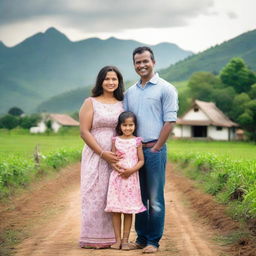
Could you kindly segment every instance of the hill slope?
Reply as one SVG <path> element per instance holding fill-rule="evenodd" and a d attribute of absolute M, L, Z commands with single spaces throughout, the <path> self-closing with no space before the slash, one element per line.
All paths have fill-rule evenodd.
<path fill-rule="evenodd" d="M 195 55 L 193 55 L 165 69 L 161 70 L 160 74 L 169 81 L 179 81 L 188 79 L 194 72 L 201 71 L 209 71 L 214 73 L 218 73 L 227 63 L 231 58 L 236 57 L 240 57 L 244 59 L 247 65 L 249 65 L 255 72 L 256 68 L 256 30 L 254 30 L 243 34 L 235 38 L 210 48 L 205 51 Z"/>
<path fill-rule="evenodd" d="M 134 48 L 142 45 L 142 43 L 131 40 L 121 40 L 114 38 L 103 40 L 97 38 L 93 38 L 76 42 L 72 42 L 63 34 L 54 28 L 50 28 L 44 33 L 38 33 L 19 44 L 13 47 L 7 47 L 0 41 L 0 113 L 4 113 L 11 107 L 15 105 L 22 108 L 27 112 L 33 112 L 39 103 L 55 95 L 94 83 L 97 74 L 100 68 L 106 65 L 116 65 L 122 72 L 125 80 L 134 79 L 136 75 L 133 69 L 131 54 Z M 152 46 L 159 64 L 158 68 L 163 68 L 184 58 L 192 54 L 192 52 L 182 50 L 177 46 L 168 42 Z"/>

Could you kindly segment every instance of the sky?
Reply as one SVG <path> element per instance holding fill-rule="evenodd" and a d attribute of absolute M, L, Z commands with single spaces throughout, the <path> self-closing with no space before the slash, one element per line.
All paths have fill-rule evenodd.
<path fill-rule="evenodd" d="M 256 4 L 256 0 L 146 0 L 142 1 L 134 0 L 26 0 L 0 0 L 0 40 L 7 46 L 13 46 L 21 42 L 25 39 L 39 32 L 44 32 L 50 27 L 54 27 L 66 35 L 72 41 L 77 41 L 86 39 L 92 37 L 98 37 L 102 39 L 106 39 L 110 37 L 115 37 L 121 39 L 131 39 L 139 41 L 146 44 L 153 45 L 163 42 L 167 42 L 174 43 L 186 50 L 190 50 L 196 53 L 235 37 L 245 32 L 256 29 L 256 20 L 255 16 Z"/>

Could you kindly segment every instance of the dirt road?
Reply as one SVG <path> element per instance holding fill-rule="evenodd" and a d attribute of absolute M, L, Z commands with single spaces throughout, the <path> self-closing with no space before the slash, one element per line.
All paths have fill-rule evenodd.
<path fill-rule="evenodd" d="M 6 222 L 15 217 L 16 221 L 13 225 L 17 227 L 23 225 L 24 229 L 27 233 L 27 238 L 15 248 L 16 255 L 21 256 L 47 256 L 54 255 L 83 256 L 88 255 L 92 256 L 96 255 L 101 256 L 124 255 L 142 255 L 142 250 L 128 251 L 129 252 L 106 249 L 97 250 L 91 249 L 80 249 L 78 245 L 80 221 L 79 179 L 79 164 L 75 164 L 61 171 L 56 178 L 46 181 L 37 188 L 31 188 L 30 194 L 19 198 L 14 204 L 15 211 L 6 210 L 1 212 L 6 218 Z M 218 233 L 202 220 L 187 201 L 182 191 L 181 186 L 187 186 L 185 183 L 181 185 L 180 181 L 181 177 L 173 172 L 171 166 L 168 164 L 166 180 L 166 219 L 165 230 L 158 255 L 163 256 L 171 255 L 176 256 L 213 256 L 228 255 L 228 248 L 218 245 L 215 239 Z M 136 236 L 132 229 L 131 240 Z"/>

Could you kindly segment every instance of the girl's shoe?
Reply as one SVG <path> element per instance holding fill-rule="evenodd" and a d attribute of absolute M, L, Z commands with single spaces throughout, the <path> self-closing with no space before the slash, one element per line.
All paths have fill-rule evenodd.
<path fill-rule="evenodd" d="M 130 250 L 129 244 L 127 241 L 126 243 L 122 243 L 121 245 L 121 249 L 126 251 Z"/>
<path fill-rule="evenodd" d="M 121 248 L 121 244 L 120 243 L 116 243 L 110 246 L 111 249 L 120 250 Z"/>

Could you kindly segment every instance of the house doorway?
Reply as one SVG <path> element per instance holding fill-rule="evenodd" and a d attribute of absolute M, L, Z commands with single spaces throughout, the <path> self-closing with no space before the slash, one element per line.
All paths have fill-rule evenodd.
<path fill-rule="evenodd" d="M 192 137 L 207 137 L 207 126 L 192 126 Z"/>

